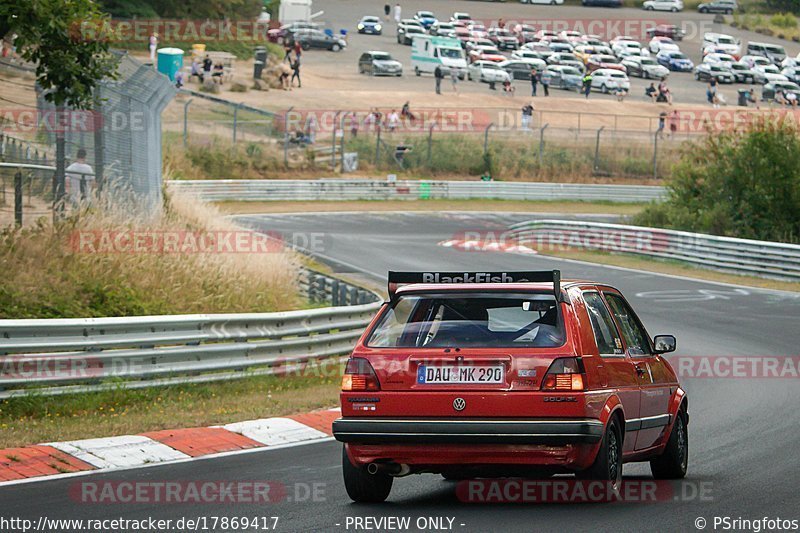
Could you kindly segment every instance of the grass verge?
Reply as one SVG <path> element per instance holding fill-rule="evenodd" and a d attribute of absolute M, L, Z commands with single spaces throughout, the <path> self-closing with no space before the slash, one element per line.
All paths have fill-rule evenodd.
<path fill-rule="evenodd" d="M 155 430 L 207 426 L 307 411 L 336 405 L 341 382 L 338 363 L 323 371 L 315 370 L 291 376 L 259 376 L 224 382 L 176 385 L 165 387 L 134 390 L 121 389 L 57 396 L 34 396 L 8 399 L 0 402 L 0 449 L 46 442 L 142 433 Z"/>
<path fill-rule="evenodd" d="M 185 196 L 173 196 L 167 200 L 163 216 L 153 219 L 124 208 L 114 210 L 86 209 L 55 225 L 42 221 L 33 228 L 0 230 L 0 265 L 5 275 L 0 288 L 0 318 L 56 318 L 198 313 L 263 312 L 294 309 L 306 305 L 297 290 L 298 260 L 294 253 L 284 250 L 271 250 L 265 253 L 240 253 L 196 246 L 173 252 L 162 252 L 146 243 L 170 236 L 187 245 L 195 235 L 198 243 L 207 234 L 212 239 L 238 230 L 211 207 Z M 144 247 L 123 249 L 125 244 L 140 238 Z"/>
<path fill-rule="evenodd" d="M 576 250 L 548 251 L 542 255 L 622 267 L 659 273 L 682 276 L 700 280 L 721 282 L 758 288 L 800 292 L 800 282 L 792 282 L 767 279 L 751 276 L 743 276 L 699 268 L 674 261 L 664 261 L 644 257 L 597 251 Z"/>
<path fill-rule="evenodd" d="M 526 201 L 504 200 L 429 200 L 419 201 L 387 200 L 365 200 L 361 201 L 288 201 L 273 202 L 267 201 L 257 202 L 220 202 L 215 204 L 219 211 L 226 214 L 297 213 L 358 211 L 433 211 L 514 212 L 587 214 L 607 214 L 632 215 L 641 211 L 646 204 L 634 204 L 606 202 Z"/>

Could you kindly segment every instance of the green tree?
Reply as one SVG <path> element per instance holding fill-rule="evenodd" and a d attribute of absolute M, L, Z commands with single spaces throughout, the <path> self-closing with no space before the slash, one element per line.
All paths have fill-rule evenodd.
<path fill-rule="evenodd" d="M 767 7 L 774 11 L 789 12 L 800 14 L 800 0 L 766 0 Z"/>
<path fill-rule="evenodd" d="M 87 23 L 98 24 L 105 16 L 92 0 L 3 0 L 0 4 L 0 27 L 5 27 L 16 36 L 15 44 L 21 57 L 35 65 L 37 82 L 44 91 L 44 98 L 55 105 L 61 112 L 66 107 L 78 109 L 90 109 L 94 102 L 94 89 L 102 79 L 116 76 L 116 62 L 109 52 L 108 41 L 88 38 L 80 29 Z M 58 199 L 62 199 L 64 194 L 64 161 L 65 157 L 63 129 L 56 128 L 56 144 Z"/>
<path fill-rule="evenodd" d="M 636 224 L 666 227 L 735 237 L 788 242 L 800 242 L 800 138 L 796 124 L 791 119 L 795 116 L 789 112 L 783 119 L 758 120 L 744 129 L 722 132 L 710 132 L 702 141 L 688 146 L 667 184 L 669 195 L 665 202 L 653 205 L 636 217 Z"/>

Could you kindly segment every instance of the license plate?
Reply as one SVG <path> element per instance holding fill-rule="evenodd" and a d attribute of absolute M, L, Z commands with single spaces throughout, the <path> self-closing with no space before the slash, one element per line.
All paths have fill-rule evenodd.
<path fill-rule="evenodd" d="M 419 365 L 417 372 L 417 384 L 500 384 L 505 382 L 505 369 L 503 365 L 483 366 L 439 366 Z"/>

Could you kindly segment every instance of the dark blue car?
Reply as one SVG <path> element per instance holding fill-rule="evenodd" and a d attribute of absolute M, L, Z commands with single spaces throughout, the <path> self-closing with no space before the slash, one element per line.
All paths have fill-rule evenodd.
<path fill-rule="evenodd" d="M 373 16 L 364 16 L 359 22 L 357 26 L 358 32 L 362 34 L 367 34 L 380 35 L 382 32 L 382 25 L 379 17 Z"/>
<path fill-rule="evenodd" d="M 671 71 L 688 72 L 692 71 L 695 68 L 693 63 L 684 53 L 677 51 L 662 51 L 657 54 L 656 58 L 659 64 L 663 65 Z"/>

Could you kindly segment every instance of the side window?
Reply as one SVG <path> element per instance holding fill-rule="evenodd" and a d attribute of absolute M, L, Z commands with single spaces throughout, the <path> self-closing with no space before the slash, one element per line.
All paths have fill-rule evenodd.
<path fill-rule="evenodd" d="M 615 325 L 612 318 L 601 297 L 598 292 L 585 292 L 583 296 L 594 334 L 600 355 L 618 355 L 622 354 L 622 345 Z"/>
<path fill-rule="evenodd" d="M 650 355 L 651 351 L 648 336 L 643 327 L 625 300 L 617 294 L 609 293 L 605 293 L 605 295 L 612 313 L 619 324 L 624 338 L 628 347 L 629 356 Z"/>

